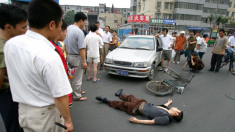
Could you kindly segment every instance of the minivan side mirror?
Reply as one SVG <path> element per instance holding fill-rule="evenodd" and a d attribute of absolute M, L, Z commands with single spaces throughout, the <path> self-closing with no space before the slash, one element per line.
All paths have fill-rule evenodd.
<path fill-rule="evenodd" d="M 163 48 L 158 48 L 157 51 L 158 52 L 163 50 Z"/>

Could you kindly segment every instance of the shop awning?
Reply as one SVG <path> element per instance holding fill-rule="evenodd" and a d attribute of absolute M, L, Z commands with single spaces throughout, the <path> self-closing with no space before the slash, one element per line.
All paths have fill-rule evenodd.
<path fill-rule="evenodd" d="M 186 27 L 186 29 L 191 30 L 210 30 L 210 29 L 203 27 Z"/>

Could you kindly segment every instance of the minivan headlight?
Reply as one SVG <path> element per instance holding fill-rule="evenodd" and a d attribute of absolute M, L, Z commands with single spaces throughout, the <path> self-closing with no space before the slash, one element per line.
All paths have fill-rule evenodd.
<path fill-rule="evenodd" d="M 112 64 L 112 59 L 106 58 L 105 61 L 105 63 Z"/>

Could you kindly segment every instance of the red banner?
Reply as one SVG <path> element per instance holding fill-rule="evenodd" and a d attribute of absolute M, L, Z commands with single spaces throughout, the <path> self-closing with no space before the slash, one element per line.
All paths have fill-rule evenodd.
<path fill-rule="evenodd" d="M 139 22 L 150 23 L 151 16 L 139 15 L 131 15 L 133 16 L 129 16 L 127 20 L 128 23 L 135 22 Z"/>

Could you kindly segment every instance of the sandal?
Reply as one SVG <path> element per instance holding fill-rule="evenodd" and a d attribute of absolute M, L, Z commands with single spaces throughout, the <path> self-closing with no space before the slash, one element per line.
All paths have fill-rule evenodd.
<path fill-rule="evenodd" d="M 81 94 L 85 94 L 87 92 L 83 91 L 82 90 Z"/>
<path fill-rule="evenodd" d="M 82 97 L 77 99 L 72 99 L 75 101 L 86 101 L 88 99 L 86 97 Z"/>
<path fill-rule="evenodd" d="M 92 81 L 95 82 L 93 83 L 100 82 L 100 79 L 97 78 L 96 81 Z"/>
<path fill-rule="evenodd" d="M 89 80 L 88 78 L 87 81 L 89 81 L 93 79 L 92 76 Z"/>

